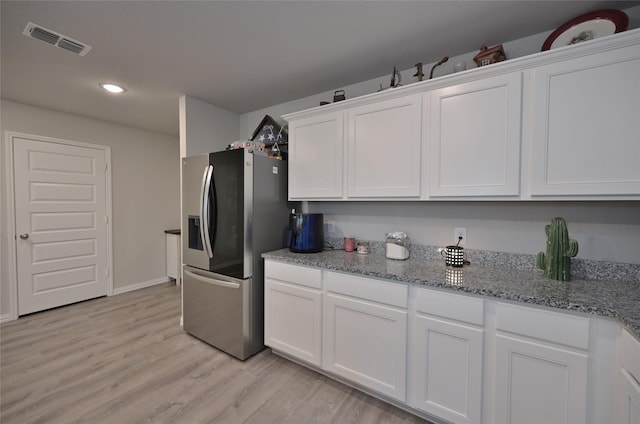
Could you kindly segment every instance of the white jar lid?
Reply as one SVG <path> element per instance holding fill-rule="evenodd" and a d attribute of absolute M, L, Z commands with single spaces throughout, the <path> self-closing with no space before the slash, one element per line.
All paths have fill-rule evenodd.
<path fill-rule="evenodd" d="M 387 233 L 386 236 L 387 238 L 398 239 L 404 239 L 408 238 L 407 234 L 403 232 L 389 232 L 391 233 Z"/>

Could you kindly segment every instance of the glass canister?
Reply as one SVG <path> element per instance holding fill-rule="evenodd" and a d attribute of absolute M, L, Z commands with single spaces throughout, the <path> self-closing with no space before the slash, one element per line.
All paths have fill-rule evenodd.
<path fill-rule="evenodd" d="M 386 234 L 386 257 L 390 259 L 401 260 L 405 260 L 409 258 L 409 237 L 405 233 L 401 232 L 391 232 Z"/>
<path fill-rule="evenodd" d="M 344 248 L 345 252 L 353 252 L 355 249 L 355 238 L 351 236 L 346 236 L 348 237 L 344 237 Z"/>

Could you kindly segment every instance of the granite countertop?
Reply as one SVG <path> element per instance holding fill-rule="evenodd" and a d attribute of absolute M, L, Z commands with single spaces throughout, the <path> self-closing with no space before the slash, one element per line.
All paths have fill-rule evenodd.
<path fill-rule="evenodd" d="M 441 288 L 502 299 L 586 313 L 615 318 L 640 340 L 640 283 L 632 281 L 574 279 L 568 283 L 545 278 L 540 270 L 531 270 L 471 264 L 460 268 L 445 267 L 444 261 L 431 258 L 411 257 L 405 261 L 387 259 L 383 254 L 373 252 L 366 255 L 340 250 L 328 250 L 318 253 L 303 254 L 290 252 L 288 248 L 265 253 L 261 256 L 267 259 L 373 277 L 411 284 Z"/>

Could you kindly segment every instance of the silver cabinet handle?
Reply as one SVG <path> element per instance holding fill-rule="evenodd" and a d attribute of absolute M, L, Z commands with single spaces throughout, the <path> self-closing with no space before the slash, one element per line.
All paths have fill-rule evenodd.
<path fill-rule="evenodd" d="M 23 233 L 22 235 L 21 233 L 19 237 L 24 240 L 28 239 L 29 238 L 29 234 L 27 233 Z"/>

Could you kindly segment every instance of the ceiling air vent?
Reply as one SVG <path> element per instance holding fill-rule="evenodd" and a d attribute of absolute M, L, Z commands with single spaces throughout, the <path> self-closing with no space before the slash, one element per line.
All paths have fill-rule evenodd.
<path fill-rule="evenodd" d="M 33 23 L 29 22 L 24 29 L 23 34 L 29 37 L 40 40 L 66 50 L 77 54 L 83 56 L 87 54 L 92 47 L 66 36 L 60 34 Z"/>
<path fill-rule="evenodd" d="M 35 38 L 39 40 L 47 42 L 47 43 L 55 45 L 60 38 L 57 34 L 48 31 L 43 28 L 39 27 L 33 27 L 30 32 L 31 37 Z"/>

